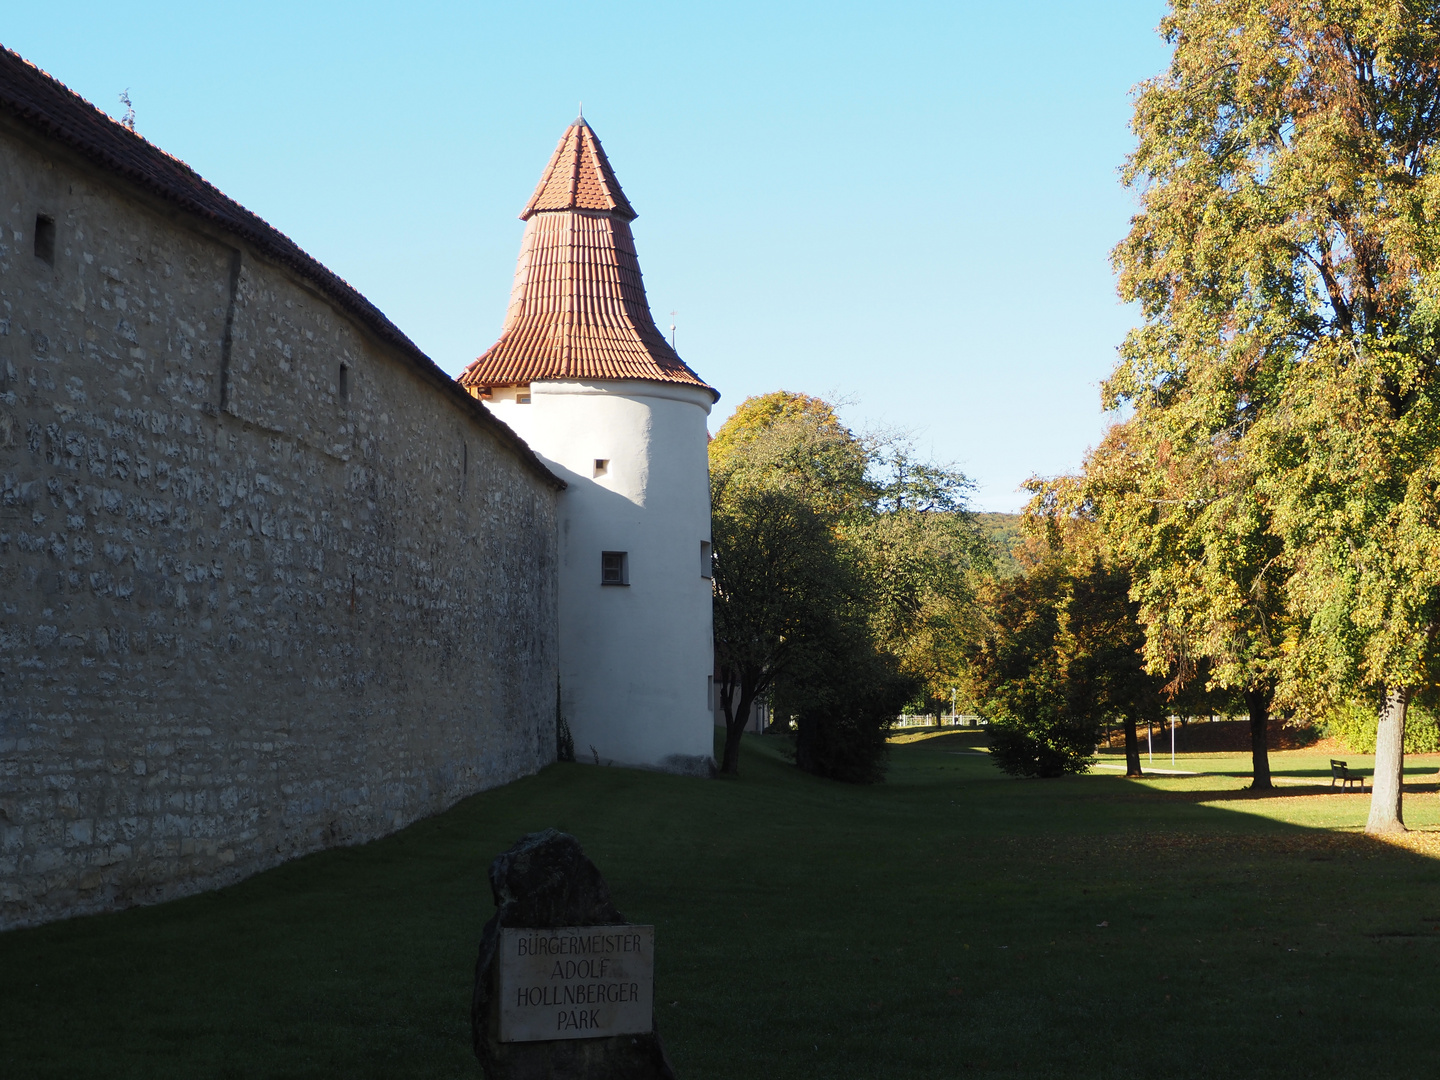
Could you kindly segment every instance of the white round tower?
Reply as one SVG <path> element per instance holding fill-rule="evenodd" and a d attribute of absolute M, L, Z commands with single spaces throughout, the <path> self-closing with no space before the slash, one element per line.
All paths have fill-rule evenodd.
<path fill-rule="evenodd" d="M 460 382 L 524 439 L 569 486 L 560 503 L 559 647 L 561 707 L 573 737 L 577 759 L 707 774 L 713 769 L 713 659 L 709 492 L 706 417 L 719 395 L 684 364 L 654 324 L 646 299 L 629 224 L 635 217 L 589 124 L 580 118 L 566 130 L 521 218 L 527 223 L 501 339 L 461 374 Z"/>

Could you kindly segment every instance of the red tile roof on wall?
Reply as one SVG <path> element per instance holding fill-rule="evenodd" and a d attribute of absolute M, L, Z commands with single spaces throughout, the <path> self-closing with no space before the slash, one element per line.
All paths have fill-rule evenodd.
<path fill-rule="evenodd" d="M 525 442 L 463 391 L 457 392 L 456 383 L 360 293 L 255 214 L 230 199 L 186 165 L 118 122 L 16 53 L 0 45 L 0 111 L 46 141 L 59 144 L 102 169 L 244 241 L 252 250 L 302 276 L 388 346 L 395 348 L 407 363 L 490 429 L 551 485 L 563 488 L 566 484 L 547 469 Z"/>
<path fill-rule="evenodd" d="M 500 339 L 461 374 L 460 383 L 474 391 L 541 380 L 639 380 L 695 386 L 719 397 L 675 352 L 654 323 L 647 300 L 629 223 L 636 215 L 616 179 L 597 136 L 582 118 L 567 128 L 521 217 L 526 223 L 510 303 Z"/>

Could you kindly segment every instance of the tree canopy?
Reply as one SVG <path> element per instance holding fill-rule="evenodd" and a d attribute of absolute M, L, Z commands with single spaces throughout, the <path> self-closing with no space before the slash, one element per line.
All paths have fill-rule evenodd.
<path fill-rule="evenodd" d="M 1024 574 L 989 580 L 981 590 L 984 626 L 969 648 L 971 690 L 989 723 L 989 738 L 996 765 L 1015 775 L 1052 777 L 1085 770 L 1091 764 L 1102 726 L 1119 720 L 1126 732 L 1127 772 L 1140 776 L 1136 724 L 1163 719 L 1162 679 L 1147 671 L 1143 656 L 1144 633 L 1138 621 L 1128 568 L 1109 558 L 1098 523 L 1085 509 L 1067 505 L 1068 483 L 1063 481 L 1047 485 L 1031 482 L 1036 494 L 1025 519 L 1031 535 Z"/>
<path fill-rule="evenodd" d="M 1135 106 L 1136 147 L 1123 172 L 1142 206 L 1114 256 L 1122 299 L 1139 302 L 1144 320 L 1127 338 L 1104 392 L 1107 405 L 1133 408 L 1126 436 L 1144 475 L 1132 510 L 1150 506 L 1149 535 L 1184 556 L 1151 558 L 1138 589 L 1181 601 L 1176 619 L 1186 641 L 1217 658 L 1219 676 L 1236 685 L 1274 679 L 1278 699 L 1293 709 L 1363 691 L 1383 696 L 1371 830 L 1402 827 L 1399 784 L 1405 709 L 1414 691 L 1434 680 L 1434 630 L 1440 596 L 1440 391 L 1436 367 L 1440 290 L 1440 185 L 1434 149 L 1440 130 L 1440 5 L 1414 0 L 1200 0 L 1174 3 L 1160 30 L 1175 49 L 1168 71 L 1140 87 Z M 1152 655 L 1165 650 L 1170 623 L 1151 610 Z"/>
<path fill-rule="evenodd" d="M 769 692 L 781 713 L 798 723 L 797 759 L 804 767 L 849 779 L 875 778 L 868 762 L 883 756 L 883 731 L 917 687 L 951 680 L 973 604 L 973 572 L 985 564 L 987 548 L 964 504 L 970 481 L 953 469 L 918 460 L 903 438 L 861 438 L 844 426 L 829 403 L 807 395 L 778 392 L 744 401 L 711 442 L 717 649 L 721 665 L 721 701 L 731 719 L 722 769 L 733 772 L 740 733 L 752 701 Z"/>

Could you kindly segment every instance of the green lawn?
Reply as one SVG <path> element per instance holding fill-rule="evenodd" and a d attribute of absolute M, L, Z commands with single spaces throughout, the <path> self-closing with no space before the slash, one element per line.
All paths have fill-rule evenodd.
<path fill-rule="evenodd" d="M 1007 780 L 960 734 L 895 747 L 889 783 L 863 789 L 814 780 L 784 764 L 772 739 L 747 744 L 740 781 L 708 782 L 568 764 L 477 798 L 379 843 L 308 857 L 218 893 L 0 936 L 0 1077 L 338 1077 L 479 1076 L 468 1046 L 469 983 L 479 929 L 492 910 L 484 873 L 490 859 L 522 833 L 553 825 L 576 834 L 606 875 L 627 917 L 657 924 L 657 1016 L 680 1077 L 1294 1077 L 1356 1070 L 1412 1078 L 1440 1073 L 1440 861 L 1423 853 L 1440 837 L 1435 758 L 1416 762 L 1406 820 L 1431 829 L 1400 848 L 1360 836 L 1368 797 L 1297 786 L 1267 798 L 1244 792 L 1243 756 L 1181 757 L 1176 765 L 1215 775 L 1129 781 L 1112 772 L 1054 781 Z M 1325 756 L 1301 751 L 1273 756 L 1278 777 L 1328 777 Z"/>

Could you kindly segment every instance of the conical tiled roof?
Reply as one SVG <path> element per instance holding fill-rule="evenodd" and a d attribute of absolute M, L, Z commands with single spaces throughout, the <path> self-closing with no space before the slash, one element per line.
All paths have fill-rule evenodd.
<path fill-rule="evenodd" d="M 612 211 L 629 222 L 637 217 L 621 189 L 600 143 L 588 124 L 580 117 L 566 131 L 556 148 L 531 198 L 519 217 L 526 221 L 537 212 L 574 209 Z"/>
<path fill-rule="evenodd" d="M 628 222 L 637 217 L 614 175 L 597 136 L 582 118 L 566 130 L 521 217 L 526 223 L 510 304 L 500 339 L 461 374 L 459 382 L 473 392 L 545 379 L 590 380 L 634 379 L 702 387 L 719 397 L 676 354 L 652 320 Z"/>

